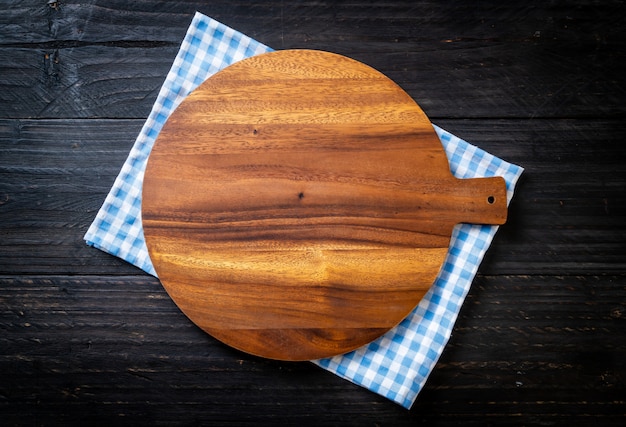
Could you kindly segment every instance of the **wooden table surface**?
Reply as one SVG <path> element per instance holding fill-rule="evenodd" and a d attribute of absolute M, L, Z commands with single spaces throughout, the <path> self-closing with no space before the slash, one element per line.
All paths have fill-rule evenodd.
<path fill-rule="evenodd" d="M 471 425 L 624 425 L 626 410 L 626 9 L 623 1 L 517 2 L 485 2 L 213 1 L 63 1 L 25 0 L 3 2 L 0 14 L 0 417 L 2 425 Z M 276 49 L 301 48 L 328 50 L 360 60 L 391 77 L 420 104 L 433 123 L 525 169 L 508 216 L 481 266 L 444 353 L 411 411 L 306 362 L 279 362 L 256 358 L 226 347 L 193 325 L 175 306 L 156 279 L 118 259 L 86 245 L 82 238 L 104 199 L 145 120 L 196 9 Z"/>

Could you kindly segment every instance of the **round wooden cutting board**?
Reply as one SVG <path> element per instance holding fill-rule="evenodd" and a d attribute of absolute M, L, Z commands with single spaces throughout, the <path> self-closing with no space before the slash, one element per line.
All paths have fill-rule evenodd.
<path fill-rule="evenodd" d="M 211 77 L 182 102 L 165 124 L 150 155 L 143 186 L 142 221 L 150 256 L 161 282 L 176 304 L 192 321 L 214 337 L 238 349 L 264 357 L 287 360 L 310 360 L 344 353 L 368 343 L 398 324 L 418 303 L 433 282 L 446 256 L 453 226 L 459 222 L 503 224 L 507 216 L 505 185 L 503 178 L 459 180 L 451 175 L 446 155 L 427 117 L 413 100 L 392 81 L 371 67 L 342 56 L 321 51 L 285 50 L 241 60 Z"/>

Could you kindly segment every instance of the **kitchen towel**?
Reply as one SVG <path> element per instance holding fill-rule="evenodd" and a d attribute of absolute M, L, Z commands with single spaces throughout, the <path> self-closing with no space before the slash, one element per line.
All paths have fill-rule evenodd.
<path fill-rule="evenodd" d="M 446 260 L 434 284 L 413 312 L 399 325 L 377 340 L 348 354 L 314 361 L 317 365 L 359 385 L 367 388 L 405 407 L 410 408 L 435 365 L 449 339 L 452 329 L 479 265 L 497 230 L 497 226 L 461 224 L 455 227 Z M 113 186 L 85 236 L 87 244 L 121 258 L 152 275 L 157 275 L 150 260 L 143 233 L 141 219 L 141 195 L 144 172 L 151 149 L 162 127 L 169 116 L 188 94 L 214 73 L 235 62 L 251 56 L 271 51 L 272 49 L 209 17 L 196 13 L 148 118 L 134 144 Z M 508 202 L 512 198 L 515 185 L 523 169 L 500 159 L 462 140 L 438 127 L 434 126 L 448 157 L 452 173 L 459 178 L 502 176 L 506 181 Z"/>

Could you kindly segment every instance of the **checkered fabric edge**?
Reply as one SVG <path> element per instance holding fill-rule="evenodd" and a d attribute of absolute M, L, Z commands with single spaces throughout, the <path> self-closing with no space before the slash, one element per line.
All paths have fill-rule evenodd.
<path fill-rule="evenodd" d="M 331 358 L 314 361 L 320 366 L 342 377 L 382 395 L 407 408 L 411 407 L 428 378 L 448 342 L 456 319 L 480 264 L 497 230 L 498 226 L 459 224 L 454 228 L 448 253 L 443 265 L 433 285 L 415 309 L 399 325 L 368 345 L 349 353 Z M 447 155 L 453 175 L 460 178 L 503 176 L 507 187 L 507 203 L 511 201 L 516 183 L 523 171 L 521 167 L 508 163 L 468 143 L 438 127 L 434 126 Z"/>
<path fill-rule="evenodd" d="M 384 396 L 408 408 L 412 405 L 445 347 L 458 314 L 479 265 L 498 227 L 461 224 L 454 229 L 448 254 L 441 271 L 433 286 L 413 312 L 395 328 L 375 341 L 351 353 L 331 358 L 313 361 L 318 365 L 344 378 Z M 146 163 L 153 145 L 163 125 L 171 113 L 192 90 L 217 71 L 239 60 L 273 50 L 268 47 L 200 13 L 196 13 L 149 116 L 102 207 L 85 235 L 87 244 L 119 257 L 151 274 L 157 276 L 148 254 L 141 223 L 141 191 Z M 524 169 L 504 161 L 485 152 L 438 127 L 434 126 L 448 157 L 453 174 L 459 178 L 502 176 L 506 179 L 508 201 L 513 195 L 515 184 Z"/>
<path fill-rule="evenodd" d="M 90 245 L 121 258 L 155 276 L 157 274 L 150 260 L 143 233 L 141 218 L 141 196 L 144 173 L 149 155 L 160 130 L 169 116 L 188 94 L 209 77 L 223 68 L 244 58 L 271 51 L 270 48 L 200 13 L 196 13 L 148 118 L 134 144 L 129 155 L 96 217 L 83 238 Z"/>

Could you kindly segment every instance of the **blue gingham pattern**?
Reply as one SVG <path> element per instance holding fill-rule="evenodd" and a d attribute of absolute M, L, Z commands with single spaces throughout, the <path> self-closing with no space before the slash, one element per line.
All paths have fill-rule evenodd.
<path fill-rule="evenodd" d="M 375 341 L 349 354 L 313 361 L 318 365 L 344 378 L 384 396 L 405 407 L 410 408 L 435 365 L 449 339 L 452 329 L 479 265 L 495 234 L 498 227 L 462 224 L 455 227 L 447 257 L 435 283 L 412 313 L 396 327 Z M 191 91 L 217 71 L 243 58 L 270 51 L 270 48 L 200 13 L 196 13 L 149 116 L 101 209 L 84 237 L 88 244 L 119 257 L 156 276 L 145 243 L 141 222 L 141 191 L 147 159 L 158 134 L 170 114 Z M 452 173 L 459 178 L 503 176 L 506 182 L 508 202 L 512 198 L 515 185 L 523 169 L 495 157 L 434 125 L 448 157 Z"/>
<path fill-rule="evenodd" d="M 196 13 L 148 118 L 133 146 L 129 155 L 96 217 L 85 235 L 86 243 L 121 258 L 155 276 L 157 275 L 150 260 L 143 232 L 141 218 L 141 194 L 144 174 L 149 154 L 160 131 L 169 116 L 188 94 L 214 73 L 231 64 L 247 57 L 271 51 L 268 47 L 200 13 Z"/>
<path fill-rule="evenodd" d="M 410 409 L 449 340 L 456 319 L 481 261 L 497 231 L 498 226 L 459 224 L 454 228 L 448 253 L 441 270 L 432 286 L 413 312 L 396 327 L 377 340 L 348 354 L 316 361 L 316 363 L 340 376 L 386 397 Z M 523 171 L 520 167 L 506 162 L 468 143 L 438 127 L 434 126 L 447 155 L 453 175 L 460 178 L 503 176 L 507 187 L 507 203 L 512 199 L 516 182 Z"/>

